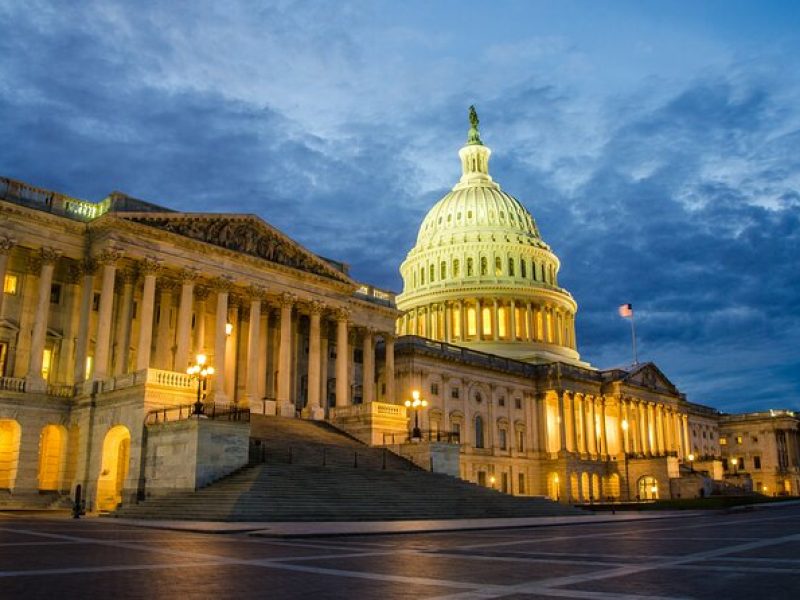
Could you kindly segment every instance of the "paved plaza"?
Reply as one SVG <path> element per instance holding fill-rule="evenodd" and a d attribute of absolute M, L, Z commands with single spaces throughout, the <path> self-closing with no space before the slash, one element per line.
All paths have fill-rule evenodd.
<path fill-rule="evenodd" d="M 668 519 L 491 530 L 404 534 L 283 538 L 268 538 L 241 533 L 214 534 L 144 528 L 120 524 L 111 519 L 71 519 L 0 513 L 0 598 L 345 598 L 349 599 L 428 598 L 462 600 L 482 598 L 530 599 L 544 598 L 633 599 L 700 598 L 726 599 L 797 598 L 800 594 L 800 505 L 731 513 L 714 512 Z"/>

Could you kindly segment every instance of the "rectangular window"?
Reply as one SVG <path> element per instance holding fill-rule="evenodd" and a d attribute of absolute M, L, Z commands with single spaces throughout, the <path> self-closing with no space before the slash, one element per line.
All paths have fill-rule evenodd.
<path fill-rule="evenodd" d="M 61 297 L 61 291 L 62 289 L 61 284 L 55 283 L 51 285 L 50 296 L 50 304 L 59 304 Z"/>
<path fill-rule="evenodd" d="M 492 334 L 492 315 L 490 307 L 484 307 L 481 312 L 482 324 L 482 333 L 484 336 L 488 336 Z"/>
<path fill-rule="evenodd" d="M 521 495 L 525 494 L 525 476 L 523 473 L 519 473 L 518 476 L 518 493 Z"/>
<path fill-rule="evenodd" d="M 498 438 L 499 438 L 499 446 L 501 450 L 506 450 L 507 448 L 507 437 L 506 430 L 504 429 L 500 429 Z"/>
<path fill-rule="evenodd" d="M 741 445 L 743 442 L 743 436 L 739 435 L 740 436 L 736 436 L 736 443 L 737 445 Z"/>
<path fill-rule="evenodd" d="M 479 471 L 477 475 L 478 475 L 478 485 L 485 487 L 486 487 L 487 482 L 486 473 L 483 471 Z"/>
<path fill-rule="evenodd" d="M 354 363 L 358 364 L 362 364 L 363 362 L 363 350 L 361 349 L 355 349 L 354 352 Z"/>
<path fill-rule="evenodd" d="M 99 310 L 100 298 L 100 293 L 94 293 L 92 301 L 92 309 L 93 311 L 97 311 Z"/>
<path fill-rule="evenodd" d="M 761 460 L 760 456 L 757 456 L 753 457 L 753 465 L 755 470 L 760 470 L 761 468 Z M 760 486 L 756 486 L 757 488 Z"/>
<path fill-rule="evenodd" d="M 41 372 L 42 378 L 46 381 L 48 381 L 52 365 L 52 360 L 53 354 L 52 349 L 48 348 L 43 351 L 42 367 Z"/>
<path fill-rule="evenodd" d="M 137 319 L 138 304 L 137 300 L 132 303 L 131 316 L 131 320 Z M 194 328 L 194 322 L 192 327 Z"/>
<path fill-rule="evenodd" d="M 440 395 L 439 394 L 439 390 L 438 383 L 431 383 L 430 387 L 430 391 L 431 395 L 436 396 Z"/>
<path fill-rule="evenodd" d="M 515 408 L 518 410 L 522 409 L 522 401 L 520 397 L 516 397 L 514 401 L 515 403 Z"/>
<path fill-rule="evenodd" d="M 467 335 L 471 336 L 475 336 L 477 334 L 477 330 L 476 311 L 475 307 L 470 306 L 467 310 Z"/>
<path fill-rule="evenodd" d="M 17 275 L 11 274 L 6 274 L 4 280 L 4 293 L 10 295 L 16 295 L 18 292 L 18 279 Z"/>
<path fill-rule="evenodd" d="M 455 443 L 460 443 L 460 439 L 461 427 L 460 423 L 453 423 L 452 426 L 452 432 L 455 439 Z"/>
<path fill-rule="evenodd" d="M 503 396 L 499 396 L 498 399 L 498 405 L 501 407 L 505 406 L 505 397 Z"/>
<path fill-rule="evenodd" d="M 504 472 L 504 473 L 501 474 L 501 488 L 503 493 L 507 493 L 509 492 L 508 485 L 509 481 L 508 478 L 508 474 Z"/>
<path fill-rule="evenodd" d="M 455 387 L 451 389 L 451 398 L 454 399 L 458 399 L 460 395 L 459 388 Z"/>
<path fill-rule="evenodd" d="M 719 442 L 721 446 L 723 446 L 727 445 L 727 438 L 725 437 L 720 437 Z"/>
<path fill-rule="evenodd" d="M 0 377 L 6 377 L 7 361 L 7 353 L 8 345 L 5 343 L 0 343 Z"/>
<path fill-rule="evenodd" d="M 452 332 L 455 337 L 461 337 L 461 315 L 459 307 L 454 307 L 451 312 L 452 326 Z"/>
<path fill-rule="evenodd" d="M 521 430 L 517 432 L 517 448 L 519 452 L 524 452 L 524 446 L 525 432 Z"/>

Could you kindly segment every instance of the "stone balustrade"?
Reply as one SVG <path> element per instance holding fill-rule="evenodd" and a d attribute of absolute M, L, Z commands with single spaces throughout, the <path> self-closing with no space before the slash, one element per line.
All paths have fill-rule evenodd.
<path fill-rule="evenodd" d="M 4 377 L 0 377 L 0 391 L 25 392 L 25 378 Z"/>

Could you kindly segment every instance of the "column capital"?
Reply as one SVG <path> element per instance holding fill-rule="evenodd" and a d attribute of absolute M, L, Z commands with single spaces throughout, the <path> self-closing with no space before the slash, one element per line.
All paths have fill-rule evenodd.
<path fill-rule="evenodd" d="M 266 298 L 267 292 L 266 288 L 262 286 L 258 285 L 251 285 L 246 288 L 244 293 L 245 297 L 251 301 L 262 301 Z"/>
<path fill-rule="evenodd" d="M 297 296 L 289 292 L 285 292 L 280 295 L 278 302 L 281 308 L 293 307 L 297 300 Z"/>
<path fill-rule="evenodd" d="M 196 285 L 194 289 L 194 294 L 195 298 L 199 301 L 206 301 L 210 293 L 210 289 L 205 285 Z"/>
<path fill-rule="evenodd" d="M 176 290 L 179 284 L 177 280 L 170 278 L 160 278 L 157 284 L 158 289 L 160 293 L 168 292 L 172 293 Z"/>
<path fill-rule="evenodd" d="M 79 283 L 82 275 L 83 271 L 79 262 L 71 262 L 67 267 L 66 271 L 65 280 L 68 284 L 75 284 Z"/>
<path fill-rule="evenodd" d="M 351 315 L 351 311 L 347 308 L 339 307 L 334 310 L 333 314 L 337 322 L 345 322 L 349 320 Z"/>
<path fill-rule="evenodd" d="M 384 341 L 384 343 L 393 343 L 396 341 L 397 337 L 393 332 L 381 332 L 380 334 Z"/>
<path fill-rule="evenodd" d="M 34 274 L 38 274 L 44 265 L 51 265 L 55 264 L 56 260 L 61 256 L 61 252 L 50 247 L 44 246 L 37 251 L 28 256 L 27 267 L 30 273 Z"/>
<path fill-rule="evenodd" d="M 0 238 L 0 255 L 4 255 L 9 253 L 12 248 L 16 245 L 16 240 L 9 236 L 2 235 Z"/>
<path fill-rule="evenodd" d="M 210 288 L 218 293 L 223 293 L 230 292 L 233 287 L 233 278 L 226 275 L 221 275 L 223 276 L 216 277 L 210 280 L 209 285 Z"/>
<path fill-rule="evenodd" d="M 196 282 L 200 277 L 200 273 L 199 269 L 192 267 L 186 267 L 179 270 L 177 276 L 178 280 L 183 284 Z"/>
<path fill-rule="evenodd" d="M 123 256 L 123 252 L 121 249 L 114 247 L 107 247 L 94 254 L 93 257 L 98 263 L 105 266 L 106 265 L 116 266 L 116 264 Z"/>
<path fill-rule="evenodd" d="M 158 258 L 148 256 L 138 261 L 137 268 L 138 273 L 140 276 L 153 275 L 157 274 L 161 268 L 161 262 Z"/>
<path fill-rule="evenodd" d="M 325 311 L 326 305 L 322 302 L 316 300 L 312 300 L 312 301 L 308 303 L 307 307 L 309 314 L 316 315 L 320 315 Z"/>

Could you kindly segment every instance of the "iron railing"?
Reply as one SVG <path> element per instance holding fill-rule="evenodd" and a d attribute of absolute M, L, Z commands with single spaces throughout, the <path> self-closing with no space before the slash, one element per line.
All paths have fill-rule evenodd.
<path fill-rule="evenodd" d="M 250 409 L 241 407 L 237 404 L 209 403 L 203 405 L 203 410 L 201 415 L 194 414 L 195 404 L 189 404 L 179 405 L 150 410 L 145 416 L 145 424 L 150 425 L 193 418 L 206 418 L 214 420 L 222 420 L 246 422 L 250 422 Z"/>
<path fill-rule="evenodd" d="M 418 439 L 422 441 L 435 442 L 439 442 L 455 444 L 460 444 L 460 434 L 455 432 L 436 430 L 425 430 L 420 432 L 420 438 L 412 438 L 412 434 L 408 432 L 396 433 L 383 433 L 383 445 L 394 445 L 410 443 L 414 440 Z"/>

